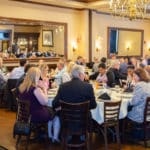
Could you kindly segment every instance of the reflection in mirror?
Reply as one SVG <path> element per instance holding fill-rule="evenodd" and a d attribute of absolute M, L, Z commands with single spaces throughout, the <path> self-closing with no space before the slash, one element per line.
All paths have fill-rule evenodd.
<path fill-rule="evenodd" d="M 39 54 L 45 52 L 51 53 L 52 52 L 57 56 L 63 56 L 67 57 L 67 23 L 63 23 L 47 22 L 41 21 L 28 20 L 18 19 L 13 19 L 9 18 L 9 19 L 0 18 L 0 51 L 2 52 L 6 52 L 10 53 L 11 52 L 16 55 L 20 53 L 31 53 L 35 52 L 35 53 L 39 52 Z"/>
<path fill-rule="evenodd" d="M 116 54 L 119 56 L 142 56 L 143 46 L 143 39 L 144 31 L 142 30 L 128 29 L 122 28 L 118 28 L 108 27 L 108 57 L 110 57 L 110 55 L 115 53 Z"/>

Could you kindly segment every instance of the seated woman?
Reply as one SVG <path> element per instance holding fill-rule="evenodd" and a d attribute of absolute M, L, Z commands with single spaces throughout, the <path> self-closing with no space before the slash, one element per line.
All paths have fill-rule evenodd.
<path fill-rule="evenodd" d="M 45 89 L 47 91 L 49 88 L 49 84 L 48 73 L 49 69 L 47 65 L 48 64 L 42 64 L 39 66 L 40 72 L 41 70 L 41 74 L 40 78 L 38 82 L 38 86 Z"/>
<path fill-rule="evenodd" d="M 128 116 L 128 118 L 132 120 L 133 121 L 140 123 L 142 123 L 144 119 L 144 111 L 147 97 L 149 97 L 150 95 L 150 80 L 149 76 L 148 76 L 146 71 L 142 68 L 139 68 L 134 71 L 134 79 L 136 83 L 135 88 L 133 93 L 133 97 L 131 103 L 131 104 L 133 107 L 131 111 L 129 111 Z"/>
<path fill-rule="evenodd" d="M 73 67 L 75 63 L 71 61 L 71 63 L 70 61 L 68 65 L 67 63 L 66 70 L 62 76 L 62 83 L 63 83 L 67 82 L 71 80 L 71 73 L 72 67 Z"/>
<path fill-rule="evenodd" d="M 134 69 L 136 68 L 132 65 L 129 65 L 127 68 L 127 81 L 126 82 L 127 86 L 130 85 L 131 86 L 135 86 L 134 73 Z"/>
<path fill-rule="evenodd" d="M 49 111 L 46 106 L 48 102 L 47 92 L 41 88 L 37 86 L 38 84 L 39 79 L 41 75 L 39 68 L 35 67 L 31 67 L 28 72 L 23 82 L 19 87 L 19 97 L 20 99 L 26 101 L 24 100 L 28 100 L 30 101 L 30 105 L 31 121 L 33 123 L 44 123 L 48 122 L 48 132 L 49 138 L 53 138 L 51 131 L 52 129 L 52 119 L 56 122 L 58 121 L 56 117 L 54 119 L 52 117 Z M 56 127 L 58 128 L 57 131 L 55 131 L 55 127 L 54 130 L 54 135 L 59 134 L 55 132 L 57 132 L 58 132 L 60 127 Z M 57 137 L 55 136 L 56 139 L 57 141 Z"/>

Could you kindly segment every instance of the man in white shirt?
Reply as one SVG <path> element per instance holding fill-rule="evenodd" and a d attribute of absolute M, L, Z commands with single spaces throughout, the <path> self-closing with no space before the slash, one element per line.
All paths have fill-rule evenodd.
<path fill-rule="evenodd" d="M 19 61 L 20 65 L 19 67 L 14 68 L 10 74 L 9 79 L 19 79 L 22 75 L 23 77 L 24 72 L 24 68 L 27 62 L 26 59 L 20 59 L 20 63 Z"/>
<path fill-rule="evenodd" d="M 2 69 L 3 65 L 3 60 L 0 56 L 0 89 L 3 89 L 5 84 L 6 84 L 7 78 L 7 74 L 6 76 Z"/>
<path fill-rule="evenodd" d="M 64 62 L 60 60 L 57 64 L 56 72 L 55 77 L 54 75 L 56 85 L 59 86 L 62 82 L 62 77 L 65 71 L 66 71 L 65 62 Z"/>

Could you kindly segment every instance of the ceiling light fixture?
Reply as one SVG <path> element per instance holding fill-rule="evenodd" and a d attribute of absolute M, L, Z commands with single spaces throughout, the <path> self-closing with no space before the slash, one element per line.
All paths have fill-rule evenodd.
<path fill-rule="evenodd" d="M 110 0 L 110 7 L 111 13 L 115 16 L 126 17 L 130 19 L 128 20 L 141 19 L 145 19 L 148 14 L 148 5 L 150 5 L 150 1 L 148 0 Z"/>

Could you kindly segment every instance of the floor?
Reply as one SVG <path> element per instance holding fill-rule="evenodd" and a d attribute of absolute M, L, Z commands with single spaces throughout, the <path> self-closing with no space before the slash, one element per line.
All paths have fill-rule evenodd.
<path fill-rule="evenodd" d="M 12 135 L 13 127 L 13 125 L 15 121 L 16 114 L 15 112 L 11 112 L 7 110 L 3 109 L 0 109 L 0 145 L 4 146 L 5 147 L 9 150 L 16 150 L 15 146 L 15 142 L 16 142 Z M 29 150 L 61 150 L 61 146 L 59 145 L 55 145 L 48 142 L 37 143 L 34 142 L 29 144 Z M 91 150 L 104 150 L 104 143 L 100 135 L 95 134 L 93 138 L 91 148 L 92 146 Z M 137 145 L 132 143 L 128 143 L 126 144 L 122 144 L 122 150 L 150 150 L 150 148 L 144 148 L 144 146 L 139 144 Z M 114 142 L 113 144 L 109 144 L 109 148 L 115 150 L 117 150 L 117 146 Z M 22 142 L 19 147 L 19 150 L 24 150 L 25 143 L 23 142 Z"/>

